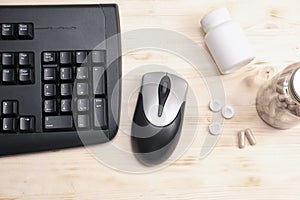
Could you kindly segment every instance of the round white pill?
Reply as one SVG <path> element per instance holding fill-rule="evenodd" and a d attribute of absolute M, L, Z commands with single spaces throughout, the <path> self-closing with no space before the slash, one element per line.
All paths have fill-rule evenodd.
<path fill-rule="evenodd" d="M 222 110 L 222 115 L 225 119 L 229 119 L 233 118 L 235 113 L 234 114 L 234 110 L 233 107 L 229 106 L 225 106 Z"/>
<path fill-rule="evenodd" d="M 218 112 L 222 109 L 222 105 L 221 101 L 217 100 L 211 100 L 209 106 L 210 110 L 214 112 Z"/>
<path fill-rule="evenodd" d="M 221 134 L 222 130 L 222 125 L 218 122 L 212 122 L 209 126 L 209 130 L 210 134 L 215 135 L 217 135 Z"/>

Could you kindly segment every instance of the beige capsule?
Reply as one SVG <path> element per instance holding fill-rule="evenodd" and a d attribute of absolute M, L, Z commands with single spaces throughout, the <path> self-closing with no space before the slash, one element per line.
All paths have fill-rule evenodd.
<path fill-rule="evenodd" d="M 269 108 L 269 117 L 273 118 L 276 117 L 276 112 L 277 104 L 278 100 L 277 99 L 273 99 L 270 101 Z"/>
<path fill-rule="evenodd" d="M 251 129 L 249 129 L 249 128 L 245 130 L 245 135 L 247 138 L 250 144 L 251 145 L 255 145 L 256 144 L 256 140 Z"/>
<path fill-rule="evenodd" d="M 296 111 L 297 106 L 295 105 L 288 105 L 288 109 L 291 111 Z"/>
<path fill-rule="evenodd" d="M 296 105 L 296 104 L 292 98 L 286 98 L 285 102 L 289 105 Z"/>
<path fill-rule="evenodd" d="M 238 134 L 238 145 L 240 149 L 244 148 L 245 146 L 245 131 L 240 131 Z"/>
<path fill-rule="evenodd" d="M 296 115 L 300 117 L 300 106 L 297 106 L 295 110 L 296 110 Z"/>
<path fill-rule="evenodd" d="M 278 106 L 276 107 L 283 108 L 287 108 L 288 106 L 288 105 L 284 100 L 283 102 L 277 101 L 276 105 Z"/>
<path fill-rule="evenodd" d="M 284 90 L 283 86 L 277 85 L 276 88 L 276 92 L 280 94 L 284 94 Z"/>
<path fill-rule="evenodd" d="M 277 84 L 278 85 L 283 85 L 286 80 L 286 77 L 282 77 L 278 79 Z"/>
<path fill-rule="evenodd" d="M 297 115 L 297 106 L 295 105 L 288 105 L 288 109 L 292 114 Z"/>
<path fill-rule="evenodd" d="M 286 96 L 284 94 L 280 94 L 278 95 L 278 99 L 280 102 L 284 102 L 286 100 Z"/>

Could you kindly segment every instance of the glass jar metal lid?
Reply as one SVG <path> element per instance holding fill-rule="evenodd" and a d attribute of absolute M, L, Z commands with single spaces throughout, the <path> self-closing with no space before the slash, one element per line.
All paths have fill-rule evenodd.
<path fill-rule="evenodd" d="M 290 85 L 292 93 L 296 100 L 300 103 L 300 66 L 299 68 L 295 70 L 294 74 L 292 76 L 290 82 L 291 80 L 291 84 Z"/>

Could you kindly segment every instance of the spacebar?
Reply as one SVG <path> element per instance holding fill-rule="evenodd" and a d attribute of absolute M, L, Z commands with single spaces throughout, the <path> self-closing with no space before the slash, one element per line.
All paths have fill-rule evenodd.
<path fill-rule="evenodd" d="M 46 116 L 44 122 L 44 128 L 48 130 L 63 129 L 72 129 L 73 127 L 73 120 L 71 115 L 68 115 L 64 116 Z"/>

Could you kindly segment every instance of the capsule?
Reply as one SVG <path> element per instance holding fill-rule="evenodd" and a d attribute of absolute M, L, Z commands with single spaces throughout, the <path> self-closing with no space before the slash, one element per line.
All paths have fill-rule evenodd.
<path fill-rule="evenodd" d="M 280 94 L 284 94 L 284 90 L 283 86 L 277 85 L 276 88 L 276 92 Z"/>
<path fill-rule="evenodd" d="M 286 98 L 285 102 L 289 105 L 296 105 L 296 104 L 293 99 L 289 98 Z"/>
<path fill-rule="evenodd" d="M 285 102 L 286 98 L 286 96 L 282 94 L 278 95 L 278 98 L 280 102 Z"/>
<path fill-rule="evenodd" d="M 288 105 L 288 109 L 291 111 L 296 111 L 297 107 L 296 105 Z"/>
<path fill-rule="evenodd" d="M 244 148 L 245 146 L 245 131 L 240 131 L 238 134 L 238 145 L 240 149 Z"/>
<path fill-rule="evenodd" d="M 286 77 L 282 77 L 278 79 L 277 84 L 278 85 L 284 85 L 282 84 L 286 81 Z"/>
<path fill-rule="evenodd" d="M 249 128 L 245 130 L 245 134 L 250 144 L 251 145 L 255 145 L 256 144 L 256 140 L 254 136 L 252 130 L 251 132 L 251 128 L 250 130 Z"/>
<path fill-rule="evenodd" d="M 300 117 L 300 106 L 297 106 L 295 110 L 296 110 L 296 115 Z"/>

